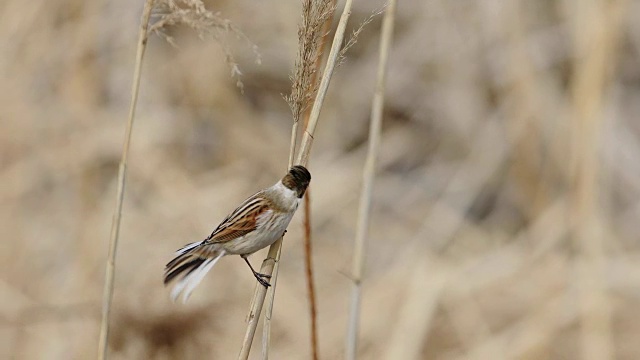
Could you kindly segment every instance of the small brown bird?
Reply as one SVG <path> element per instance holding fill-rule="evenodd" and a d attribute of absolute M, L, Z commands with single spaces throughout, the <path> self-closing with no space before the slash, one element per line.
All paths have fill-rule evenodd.
<path fill-rule="evenodd" d="M 311 180 L 310 172 L 304 167 L 298 165 L 292 167 L 284 177 L 274 185 L 258 192 L 246 199 L 240 206 L 227 216 L 205 240 L 188 244 L 177 251 L 175 257 L 165 267 L 164 282 L 166 286 L 175 279 L 177 282 L 171 292 L 171 297 L 174 302 L 183 294 L 183 302 L 187 301 L 191 293 L 216 263 L 225 255 L 240 255 L 245 261 L 258 281 L 265 287 L 271 286 L 267 280 L 271 276 L 256 272 L 251 265 L 247 258 L 251 254 L 272 244 L 283 235 L 295 212 Z"/>

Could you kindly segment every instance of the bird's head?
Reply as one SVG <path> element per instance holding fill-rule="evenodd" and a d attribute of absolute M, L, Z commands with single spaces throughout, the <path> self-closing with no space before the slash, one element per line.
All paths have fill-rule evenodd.
<path fill-rule="evenodd" d="M 290 168 L 288 173 L 284 176 L 282 180 L 282 184 L 286 187 L 296 192 L 298 197 L 298 198 L 302 198 L 311 180 L 311 176 L 309 172 L 305 167 L 300 165 L 297 165 Z"/>

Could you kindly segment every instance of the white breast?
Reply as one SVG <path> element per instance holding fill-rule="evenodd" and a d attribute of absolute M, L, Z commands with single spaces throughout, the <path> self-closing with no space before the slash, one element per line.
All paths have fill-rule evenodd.
<path fill-rule="evenodd" d="M 295 212 L 299 204 L 300 200 L 297 196 L 296 192 L 284 186 L 280 180 L 270 189 L 268 189 L 273 196 L 278 198 L 280 205 L 286 208 L 291 212 Z"/>

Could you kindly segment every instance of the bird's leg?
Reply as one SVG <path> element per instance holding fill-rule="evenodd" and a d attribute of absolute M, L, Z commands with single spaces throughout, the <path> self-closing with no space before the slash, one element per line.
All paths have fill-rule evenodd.
<path fill-rule="evenodd" d="M 270 286 L 269 282 L 264 279 L 270 279 L 271 275 L 260 273 L 254 270 L 254 269 L 248 260 L 246 256 L 242 255 L 241 256 L 245 261 L 250 268 L 254 276 L 260 284 L 266 287 Z"/>

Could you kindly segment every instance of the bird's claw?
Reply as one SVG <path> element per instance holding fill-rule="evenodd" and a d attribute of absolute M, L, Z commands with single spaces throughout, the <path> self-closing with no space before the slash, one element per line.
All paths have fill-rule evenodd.
<path fill-rule="evenodd" d="M 262 278 L 270 279 L 272 276 L 268 274 L 258 273 L 256 273 L 256 276 Z"/>
<path fill-rule="evenodd" d="M 266 288 L 267 288 L 272 285 L 269 282 L 263 278 L 263 276 L 268 278 L 272 277 L 271 276 L 264 274 L 256 273 L 256 278 L 259 283 Z"/>

